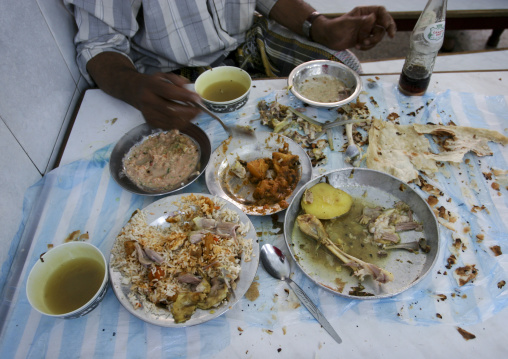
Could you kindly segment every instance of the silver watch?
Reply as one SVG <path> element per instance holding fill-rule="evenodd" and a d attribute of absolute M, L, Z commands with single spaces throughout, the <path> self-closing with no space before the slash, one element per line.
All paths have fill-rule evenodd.
<path fill-rule="evenodd" d="M 310 40 L 312 40 L 311 33 L 311 29 L 313 21 L 319 16 L 322 14 L 320 12 L 315 11 L 311 13 L 304 22 L 302 26 L 302 30 L 305 36 Z"/>

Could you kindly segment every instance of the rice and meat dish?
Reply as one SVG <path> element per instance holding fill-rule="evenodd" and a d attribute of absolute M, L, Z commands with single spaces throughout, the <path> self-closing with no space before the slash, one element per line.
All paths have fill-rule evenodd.
<path fill-rule="evenodd" d="M 147 190 L 160 190 L 158 191 L 170 190 L 183 184 L 190 176 L 196 172 L 200 157 L 200 151 L 199 147 L 192 138 L 175 129 L 167 132 L 160 132 L 145 139 L 140 143 L 134 146 L 125 156 L 123 160 L 124 171 L 128 178 L 140 188 Z"/>
<path fill-rule="evenodd" d="M 225 207 L 221 200 L 192 194 L 180 198 L 180 202 L 174 203 L 179 209 L 167 215 L 165 226 L 150 226 L 146 221 L 146 213 L 142 210 L 137 211 L 118 235 L 112 251 L 111 267 L 122 274 L 122 285 L 130 285 L 129 300 L 135 309 L 141 308 L 147 312 L 157 313 L 170 311 L 176 323 L 182 323 L 189 319 L 197 308 L 207 310 L 218 306 L 228 299 L 230 292 L 234 290 L 241 271 L 241 260 L 250 261 L 252 253 L 252 238 L 244 238 L 249 230 L 249 224 L 242 223 L 237 213 Z"/>

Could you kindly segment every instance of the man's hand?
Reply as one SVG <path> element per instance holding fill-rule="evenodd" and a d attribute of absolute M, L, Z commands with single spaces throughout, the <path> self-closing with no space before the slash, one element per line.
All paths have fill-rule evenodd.
<path fill-rule="evenodd" d="M 194 102 L 201 102 L 200 97 L 195 93 L 182 87 L 189 82 L 182 77 L 174 74 L 157 73 L 152 75 L 139 74 L 133 82 L 132 86 L 134 91 L 132 105 L 141 111 L 147 123 L 153 126 L 165 129 L 174 128 L 182 128 L 186 126 L 188 122 L 198 115 L 201 110 L 191 105 Z"/>
<path fill-rule="evenodd" d="M 189 104 L 201 101 L 197 94 L 183 87 L 188 81 L 179 75 L 160 73 L 149 75 L 139 73 L 127 57 L 121 54 L 113 52 L 104 52 L 91 59 L 87 64 L 87 70 L 99 87 L 108 94 L 129 104 L 141 111 L 147 123 L 163 129 L 182 128 L 188 125 L 188 122 L 198 114 L 200 110 Z"/>
<path fill-rule="evenodd" d="M 312 28 L 312 35 L 314 40 L 328 47 L 337 51 L 355 47 L 362 50 L 367 50 L 373 47 L 380 42 L 386 33 L 393 39 L 396 31 L 395 21 L 383 6 L 361 6 L 355 8 L 348 13 L 336 18 L 327 18 L 323 16 L 318 17 L 314 22 Z"/>

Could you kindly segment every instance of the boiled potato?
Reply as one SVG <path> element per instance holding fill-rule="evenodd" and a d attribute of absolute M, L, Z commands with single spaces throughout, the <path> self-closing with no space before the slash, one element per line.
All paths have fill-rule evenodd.
<path fill-rule="evenodd" d="M 353 201 L 351 195 L 326 183 L 322 182 L 315 185 L 306 190 L 301 201 L 301 205 L 305 213 L 313 215 L 319 219 L 330 219 L 335 218 L 347 213 L 350 209 Z"/>

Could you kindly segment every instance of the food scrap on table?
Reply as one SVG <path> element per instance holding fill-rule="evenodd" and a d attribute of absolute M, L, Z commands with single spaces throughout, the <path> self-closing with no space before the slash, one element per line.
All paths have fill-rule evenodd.
<path fill-rule="evenodd" d="M 437 162 L 451 162 L 460 163 L 467 152 L 472 151 L 479 156 L 493 155 L 488 145 L 489 140 L 504 145 L 508 144 L 508 137 L 504 136 L 497 131 L 485 129 L 459 126 L 429 125 L 414 124 L 410 125 L 397 125 L 392 123 L 374 119 L 369 132 L 369 144 L 366 163 L 368 168 L 379 170 L 392 175 L 406 182 L 418 180 L 419 170 L 431 177 L 439 170 Z M 442 149 L 441 153 L 432 153 L 430 149 L 430 142 L 423 134 L 431 134 L 445 137 L 438 137 Z"/>
<path fill-rule="evenodd" d="M 462 336 L 466 341 L 473 339 L 477 338 L 476 337 L 475 335 L 459 327 L 457 327 L 457 330 Z"/>
<path fill-rule="evenodd" d="M 77 230 L 72 232 L 65 238 L 64 243 L 75 241 L 85 241 L 89 239 L 89 235 L 88 232 L 83 233 L 82 234 L 80 230 Z"/>
<path fill-rule="evenodd" d="M 313 166 L 326 162 L 326 157 L 323 150 L 329 145 L 326 139 L 317 140 L 323 134 L 321 125 L 317 122 L 305 116 L 295 109 L 289 106 L 283 105 L 275 101 L 268 103 L 264 100 L 258 102 L 261 123 L 272 128 L 274 133 L 280 133 L 290 138 L 307 150 Z"/>
<path fill-rule="evenodd" d="M 454 272 L 453 273 L 454 277 L 459 285 L 459 286 L 463 286 L 468 283 L 474 281 L 474 280 L 478 274 L 478 270 L 474 264 L 472 265 L 466 265 L 462 267 L 456 268 Z"/>

